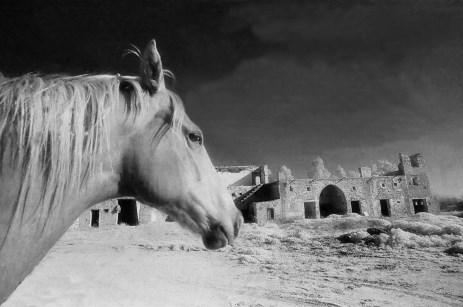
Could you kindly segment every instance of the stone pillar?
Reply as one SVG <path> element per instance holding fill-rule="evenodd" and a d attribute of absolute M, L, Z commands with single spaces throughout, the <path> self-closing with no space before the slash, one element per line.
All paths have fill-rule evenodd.
<path fill-rule="evenodd" d="M 411 161 L 409 156 L 401 153 L 399 153 L 399 161 L 400 161 L 399 165 L 399 169 L 403 175 L 409 174 L 410 173 L 412 168 Z"/>

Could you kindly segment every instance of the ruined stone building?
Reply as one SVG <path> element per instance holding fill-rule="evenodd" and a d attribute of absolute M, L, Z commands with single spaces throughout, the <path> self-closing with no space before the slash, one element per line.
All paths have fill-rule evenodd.
<path fill-rule="evenodd" d="M 360 177 L 352 177 L 307 179 L 295 179 L 291 177 L 282 176 L 274 181 L 270 180 L 270 172 L 267 166 L 220 166 L 216 167 L 223 184 L 227 186 L 237 206 L 242 212 L 246 222 L 254 222 L 263 223 L 270 220 L 283 221 L 298 219 L 305 219 L 323 218 L 333 214 L 341 215 L 351 213 L 369 216 L 395 218 L 414 214 L 420 212 L 438 213 L 439 209 L 437 203 L 432 202 L 432 198 L 429 181 L 426 173 L 425 162 L 421 154 L 409 155 L 399 154 L 398 170 L 381 175 L 373 175 L 370 167 L 360 167 Z M 119 199 L 105 202 L 95 206 L 83 214 L 73 226 L 81 228 L 117 224 L 137 225 L 141 223 L 162 222 L 169 220 L 167 216 L 157 210 L 141 204 L 132 199 Z"/>
<path fill-rule="evenodd" d="M 242 181 L 237 181 L 231 184 L 228 188 L 235 198 L 235 202 L 242 211 L 246 221 L 264 222 L 270 220 L 284 220 L 324 218 L 332 214 L 342 215 L 352 213 L 368 216 L 396 218 L 422 212 L 438 213 L 438 205 L 432 202 L 432 198 L 429 181 L 426 173 L 425 162 L 421 154 L 409 155 L 399 154 L 398 170 L 380 176 L 372 174 L 371 167 L 360 167 L 360 177 L 352 177 L 307 179 L 282 178 L 272 183 L 266 182 L 266 167 L 257 168 L 251 172 L 253 179 L 259 172 L 263 175 L 260 182 L 252 182 L 250 187 L 242 186 Z"/>
<path fill-rule="evenodd" d="M 163 222 L 167 220 L 167 215 L 151 207 L 144 205 L 131 198 L 123 198 L 121 199 L 115 199 L 103 202 L 96 205 L 86 211 L 76 220 L 71 228 L 77 228 L 82 229 L 94 227 L 95 228 L 107 226 L 111 225 L 124 224 L 131 226 L 135 226 L 141 224 L 145 224 L 155 222 Z"/>
<path fill-rule="evenodd" d="M 226 185 L 234 200 L 237 207 L 242 211 L 245 222 L 253 222 L 271 220 L 276 219 L 280 214 L 277 210 L 276 205 L 280 200 L 280 185 L 279 181 L 270 182 L 270 172 L 267 166 L 221 166 L 216 168 L 221 179 L 224 185 Z"/>

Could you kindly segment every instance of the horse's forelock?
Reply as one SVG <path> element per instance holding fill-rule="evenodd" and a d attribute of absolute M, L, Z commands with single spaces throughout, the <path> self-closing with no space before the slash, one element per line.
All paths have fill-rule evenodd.
<path fill-rule="evenodd" d="M 163 88 L 158 95 L 154 95 L 152 96 L 143 89 L 137 77 L 120 77 L 120 90 L 124 97 L 125 112 L 127 116 L 137 117 L 144 108 L 150 107 L 150 104 L 162 104 L 161 99 L 166 100 L 164 105 L 168 106 L 171 120 L 169 123 L 176 132 L 180 132 L 185 116 L 185 110 L 181 98 L 174 92 L 166 88 Z"/>
<path fill-rule="evenodd" d="M 171 124 L 174 131 L 174 132 L 178 133 L 182 133 L 182 129 L 184 120 L 186 115 L 184 107 L 182 102 L 179 96 L 173 92 L 169 91 L 168 92 L 169 98 L 172 111 L 172 120 Z"/>

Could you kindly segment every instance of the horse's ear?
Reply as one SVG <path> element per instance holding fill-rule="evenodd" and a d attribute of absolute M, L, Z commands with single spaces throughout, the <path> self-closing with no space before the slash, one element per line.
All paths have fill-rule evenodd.
<path fill-rule="evenodd" d="M 156 42 L 153 38 L 146 46 L 141 59 L 140 66 L 140 71 L 141 83 L 142 87 L 150 93 L 150 95 L 154 95 L 160 87 L 164 85 L 163 72 L 161 58 L 159 53 L 156 47 Z"/>

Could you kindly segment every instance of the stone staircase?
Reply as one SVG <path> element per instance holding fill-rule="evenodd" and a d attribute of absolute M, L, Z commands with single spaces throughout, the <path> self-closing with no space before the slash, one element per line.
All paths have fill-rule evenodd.
<path fill-rule="evenodd" d="M 239 209 L 243 209 L 247 204 L 247 201 L 259 190 L 264 186 L 264 184 L 260 184 L 255 186 L 242 195 L 234 199 L 235 204 Z"/>

